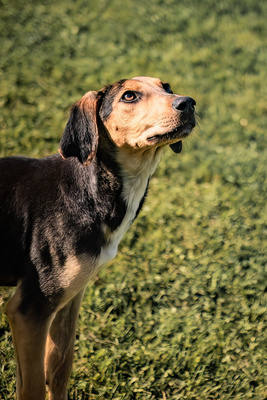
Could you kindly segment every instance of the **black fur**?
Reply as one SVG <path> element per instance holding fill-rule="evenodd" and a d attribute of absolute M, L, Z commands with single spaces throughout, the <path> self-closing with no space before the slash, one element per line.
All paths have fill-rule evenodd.
<path fill-rule="evenodd" d="M 107 120 L 111 113 L 113 109 L 113 103 L 114 99 L 126 80 L 126 79 L 117 82 L 115 86 L 113 85 L 109 85 L 102 89 L 99 93 L 103 100 L 102 103 L 100 110 L 101 117 L 103 121 Z"/>
<path fill-rule="evenodd" d="M 71 110 L 70 117 L 68 121 L 62 138 L 60 144 L 61 151 L 63 156 L 67 158 L 72 156 L 73 157 L 77 157 L 80 162 L 84 164 L 89 160 L 91 162 L 90 155 L 94 155 L 96 151 L 98 143 L 98 133 L 96 124 L 91 117 L 89 119 L 87 114 L 79 104 L 75 104 Z"/>
<path fill-rule="evenodd" d="M 109 226 L 111 231 L 116 229 L 122 221 L 126 211 L 126 206 L 120 195 L 122 190 L 122 180 L 118 174 L 119 166 L 116 166 L 116 173 L 112 172 L 109 165 L 109 175 L 106 174 L 106 166 L 103 162 L 103 155 L 95 158 L 89 166 L 85 167 L 74 157 L 64 160 L 58 154 L 41 160 L 19 157 L 0 159 L 0 248 L 1 256 L 0 285 L 15 285 L 21 279 L 27 287 L 34 287 L 34 281 L 42 276 L 44 281 L 40 283 L 42 292 L 46 292 L 42 287 L 49 279 L 51 293 L 60 297 L 61 289 L 57 285 L 56 278 L 51 279 L 55 261 L 63 266 L 66 256 L 71 253 L 78 255 L 85 252 L 94 258 L 100 254 L 101 246 L 105 244 L 105 238 L 101 228 L 103 223 Z"/>
<path fill-rule="evenodd" d="M 170 83 L 162 83 L 162 86 L 165 91 L 170 94 L 173 94 L 173 92 L 169 84 Z"/>

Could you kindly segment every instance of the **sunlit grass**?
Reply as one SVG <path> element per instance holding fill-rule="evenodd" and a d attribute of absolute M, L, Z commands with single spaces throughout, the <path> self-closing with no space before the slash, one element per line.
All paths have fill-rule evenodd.
<path fill-rule="evenodd" d="M 266 335 L 265 300 L 266 264 L 266 71 L 263 41 L 266 36 L 265 3 L 250 0 L 188 1 L 127 1 L 123 6 L 119 0 L 86 2 L 82 0 L 37 3 L 1 0 L 0 97 L 0 155 L 22 154 L 39 157 L 55 152 L 67 118 L 69 107 L 87 91 L 122 78 L 143 75 L 157 76 L 170 83 L 175 91 L 196 98 L 199 123 L 195 133 L 184 143 L 183 152 L 178 156 L 166 149 L 159 167 L 152 181 L 148 197 L 140 216 L 121 244 L 118 257 L 103 270 L 87 290 L 79 318 L 73 374 L 70 383 L 70 399 L 207 400 L 263 400 L 266 396 L 264 381 L 264 364 L 266 357 L 263 342 Z M 15 390 L 15 365 L 13 348 L 6 318 L 0 317 L 0 399 L 13 399 Z"/>

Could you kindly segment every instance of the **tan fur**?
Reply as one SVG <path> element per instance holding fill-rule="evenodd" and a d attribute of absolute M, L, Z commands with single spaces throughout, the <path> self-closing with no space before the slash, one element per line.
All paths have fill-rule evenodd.
<path fill-rule="evenodd" d="M 37 321 L 30 315 L 24 316 L 19 310 L 21 295 L 20 285 L 18 285 L 15 295 L 13 297 L 7 305 L 6 309 L 6 313 L 8 317 L 12 332 L 13 340 L 16 352 L 17 368 L 17 398 L 19 399 L 32 400 L 43 399 L 46 391 L 45 387 L 44 370 L 45 343 L 51 321 L 53 317 L 52 315 L 47 319 L 42 319 L 41 321 Z M 32 365 L 34 365 L 34 379 L 32 379 Z"/>
<path fill-rule="evenodd" d="M 49 400 L 67 400 L 67 384 L 71 369 L 73 357 L 73 351 L 78 314 L 84 291 L 82 290 L 63 308 L 58 312 L 52 322 L 46 342 L 45 363 L 45 373 L 46 379 L 50 392 Z"/>
<path fill-rule="evenodd" d="M 126 81 L 122 90 L 118 93 L 116 98 L 113 103 L 113 111 L 107 122 L 104 123 L 112 139 L 120 149 L 130 152 L 140 150 L 143 152 L 154 147 L 147 139 L 155 134 L 163 134 L 174 129 L 179 123 L 179 115 L 172 107 L 172 103 L 176 95 L 171 95 L 163 91 L 160 80 L 151 78 L 140 77 Z M 142 92 L 142 99 L 140 102 L 127 104 L 120 101 L 122 93 L 128 90 Z M 166 144 L 166 142 L 162 142 L 162 146 Z M 168 140 L 168 144 L 172 143 Z"/>

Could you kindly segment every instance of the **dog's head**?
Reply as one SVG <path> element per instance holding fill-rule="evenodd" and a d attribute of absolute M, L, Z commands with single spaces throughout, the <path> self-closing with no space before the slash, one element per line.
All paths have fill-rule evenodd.
<path fill-rule="evenodd" d="M 161 147 L 168 144 L 176 152 L 180 152 L 183 138 L 187 137 L 195 126 L 195 102 L 192 98 L 173 94 L 168 83 L 162 83 L 159 79 L 146 77 L 138 77 L 132 79 L 122 80 L 111 85 L 106 86 L 100 92 L 93 91 L 86 93 L 72 108 L 60 145 L 60 152 L 63 158 L 72 157 L 77 157 L 82 164 L 88 165 L 97 153 L 99 138 L 104 131 L 116 148 L 132 152 L 145 151 Z"/>

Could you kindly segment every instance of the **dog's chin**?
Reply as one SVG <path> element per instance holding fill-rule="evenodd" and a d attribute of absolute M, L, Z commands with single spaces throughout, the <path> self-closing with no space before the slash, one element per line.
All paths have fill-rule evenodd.
<path fill-rule="evenodd" d="M 172 150 L 176 153 L 180 153 L 182 150 L 182 139 L 186 138 L 191 132 L 195 125 L 194 123 L 188 123 L 181 126 L 179 126 L 172 131 L 162 134 L 155 135 L 147 139 L 150 144 L 153 144 L 153 146 L 168 145 L 169 145 Z"/>

